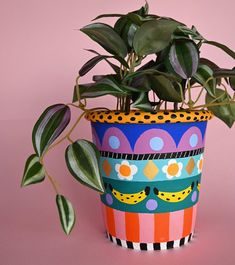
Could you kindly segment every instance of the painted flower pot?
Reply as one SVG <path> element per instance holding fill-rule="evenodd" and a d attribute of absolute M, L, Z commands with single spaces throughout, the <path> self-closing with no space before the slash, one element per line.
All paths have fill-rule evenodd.
<path fill-rule="evenodd" d="M 111 111 L 91 112 L 86 118 L 91 121 L 93 139 L 101 154 L 100 169 L 105 186 L 105 192 L 101 197 L 102 206 L 107 233 L 111 241 L 123 247 L 140 250 L 158 250 L 174 248 L 187 244 L 192 239 L 194 231 L 200 188 L 206 127 L 208 121 L 213 116 L 207 111 L 176 111 L 161 111 L 157 113 L 134 111 L 127 113 Z"/>

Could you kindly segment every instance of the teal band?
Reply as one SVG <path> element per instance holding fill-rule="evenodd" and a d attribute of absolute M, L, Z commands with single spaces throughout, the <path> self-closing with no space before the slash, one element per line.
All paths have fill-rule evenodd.
<path fill-rule="evenodd" d="M 202 167 L 203 161 L 203 154 L 184 158 L 179 158 L 151 160 L 129 160 L 109 158 L 105 157 L 101 157 L 100 162 L 100 167 L 102 176 L 107 177 L 112 179 L 121 180 L 128 182 L 137 181 L 170 181 L 176 179 L 182 179 L 189 178 L 196 175 L 201 174 Z M 122 175 L 122 165 L 125 165 L 126 169 L 128 167 L 130 168 L 126 170 L 126 176 Z M 179 169 L 172 170 L 172 163 Z"/>
<path fill-rule="evenodd" d="M 106 188 L 105 194 L 101 195 L 101 199 L 104 204 L 108 206 L 118 210 L 130 212 L 147 213 L 156 213 L 171 212 L 180 210 L 191 207 L 198 202 L 199 193 L 201 176 L 197 175 L 186 179 L 179 179 L 171 181 L 140 182 L 133 182 L 123 183 L 123 181 L 110 179 L 111 178 L 103 178 Z M 169 201 L 165 200 L 169 198 Z M 133 204 L 129 203 L 132 202 Z"/>

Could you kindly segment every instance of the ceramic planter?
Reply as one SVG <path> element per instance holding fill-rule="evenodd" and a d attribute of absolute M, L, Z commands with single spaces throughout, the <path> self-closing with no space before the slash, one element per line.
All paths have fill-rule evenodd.
<path fill-rule="evenodd" d="M 100 168 L 106 190 L 101 198 L 105 224 L 108 236 L 112 242 L 124 247 L 141 250 L 159 250 L 179 247 L 189 242 L 192 238 L 194 231 L 200 188 L 204 146 L 207 121 L 213 116 L 207 111 L 194 111 L 186 112 L 161 111 L 157 113 L 134 111 L 123 113 L 112 111 L 103 111 L 101 112 L 91 112 L 86 119 L 91 120 L 93 139 L 101 154 Z"/>

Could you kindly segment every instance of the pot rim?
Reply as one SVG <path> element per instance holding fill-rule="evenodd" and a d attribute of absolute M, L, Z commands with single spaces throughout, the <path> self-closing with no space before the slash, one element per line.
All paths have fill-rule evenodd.
<path fill-rule="evenodd" d="M 92 122 L 107 123 L 131 124 L 154 124 L 173 123 L 188 122 L 201 122 L 210 120 L 213 116 L 212 112 L 207 110 L 181 110 L 177 111 L 171 110 L 162 110 L 155 112 L 150 112 L 138 110 L 131 110 L 128 112 L 123 112 L 115 110 L 97 110 L 95 111 L 91 111 L 86 114 L 86 119 Z"/>

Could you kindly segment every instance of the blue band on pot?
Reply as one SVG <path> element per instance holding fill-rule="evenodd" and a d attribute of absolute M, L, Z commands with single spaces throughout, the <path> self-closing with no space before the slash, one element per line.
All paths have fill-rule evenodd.
<path fill-rule="evenodd" d="M 105 185 L 106 191 L 101 197 L 102 202 L 108 206 L 110 206 L 115 209 L 123 211 L 145 213 L 152 213 L 171 212 L 188 208 L 192 206 L 197 203 L 199 195 L 201 174 L 197 176 L 185 179 L 171 181 L 139 182 L 130 182 L 123 186 L 123 181 L 120 181 L 107 178 L 104 178 Z"/>
<path fill-rule="evenodd" d="M 92 128 L 93 140 L 101 152 L 102 151 L 133 154 L 166 153 L 188 151 L 198 149 L 204 147 L 204 139 L 207 122 L 194 123 L 159 124 L 120 124 L 92 123 Z"/>
<path fill-rule="evenodd" d="M 137 160 L 117 159 L 111 158 L 101 157 L 100 162 L 100 167 L 102 176 L 107 177 L 114 179 L 121 180 L 129 182 L 136 181 L 160 181 L 189 178 L 196 175 L 201 174 L 202 170 L 203 162 L 203 154 L 194 156 L 181 158 L 174 159 L 176 158 L 161 159 L 151 160 Z"/>

